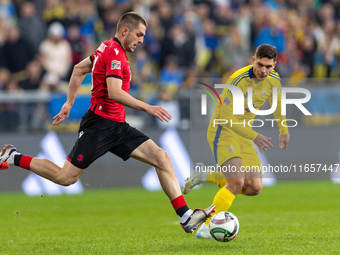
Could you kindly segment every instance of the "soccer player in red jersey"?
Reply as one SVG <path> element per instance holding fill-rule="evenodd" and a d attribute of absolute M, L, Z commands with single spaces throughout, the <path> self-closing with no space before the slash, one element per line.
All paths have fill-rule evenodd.
<path fill-rule="evenodd" d="M 67 119 L 76 97 L 77 92 L 86 74 L 92 71 L 91 105 L 87 113 L 83 116 L 78 133 L 78 138 L 73 148 L 69 154 L 62 168 L 47 159 L 40 159 L 19 153 L 13 145 L 6 145 L 0 152 L 0 170 L 13 165 L 29 170 L 60 185 L 68 186 L 76 182 L 90 164 L 109 151 L 125 160 L 131 157 L 154 166 L 158 175 L 162 188 L 170 200 L 180 220 L 181 225 L 186 232 L 191 233 L 209 217 L 214 210 L 215 206 L 211 206 L 206 209 L 189 209 L 181 193 L 180 187 L 172 166 L 169 155 L 155 144 L 150 138 L 125 122 L 125 106 L 143 111 L 163 121 L 171 120 L 170 114 L 160 106 L 152 106 L 135 98 L 128 94 L 130 87 L 131 73 L 126 51 L 133 52 L 138 44 L 143 43 L 147 25 L 146 21 L 136 13 L 129 12 L 123 15 L 118 22 L 115 38 L 103 42 L 93 54 L 79 63 L 75 66 L 69 83 L 69 89 L 66 101 L 61 110 L 53 119 L 53 125 L 57 125 Z"/>

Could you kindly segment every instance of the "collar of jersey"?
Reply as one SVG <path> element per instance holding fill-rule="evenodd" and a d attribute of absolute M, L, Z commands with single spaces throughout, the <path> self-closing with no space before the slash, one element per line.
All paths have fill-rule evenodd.
<path fill-rule="evenodd" d="M 122 46 L 120 41 L 115 37 L 112 39 L 117 42 L 120 46 L 124 52 L 125 52 L 124 48 Z"/>
<path fill-rule="evenodd" d="M 249 70 L 249 78 L 252 79 L 253 77 L 253 68 L 252 66 Z"/>

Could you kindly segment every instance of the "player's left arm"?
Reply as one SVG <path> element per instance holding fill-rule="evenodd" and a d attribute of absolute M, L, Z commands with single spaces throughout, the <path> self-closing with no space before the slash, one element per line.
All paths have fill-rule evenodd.
<path fill-rule="evenodd" d="M 91 62 L 90 58 L 87 58 L 82 61 L 76 65 L 75 65 L 69 82 L 67 99 L 59 113 L 55 116 L 54 116 L 52 124 L 57 125 L 64 121 L 64 120 L 68 118 L 71 109 L 74 103 L 77 93 L 78 90 L 84 78 L 87 73 L 91 72 L 93 65 L 92 60 Z"/>
<path fill-rule="evenodd" d="M 286 152 L 287 150 L 290 137 L 288 127 L 285 126 L 281 123 L 284 123 L 286 119 L 286 115 L 281 115 L 281 85 L 280 81 L 275 78 L 273 78 L 273 84 L 274 82 L 273 88 L 276 87 L 278 92 L 277 95 L 277 107 L 273 114 L 279 127 L 279 133 L 280 131 L 279 138 L 279 147 L 285 149 Z M 269 98 L 270 105 L 272 105 L 272 95 L 270 95 Z"/>

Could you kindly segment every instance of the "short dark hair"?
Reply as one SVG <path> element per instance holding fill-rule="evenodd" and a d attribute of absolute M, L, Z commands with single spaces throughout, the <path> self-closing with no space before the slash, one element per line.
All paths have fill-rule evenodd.
<path fill-rule="evenodd" d="M 274 59 L 275 63 L 277 59 L 277 51 L 276 47 L 272 46 L 268 44 L 263 44 L 259 46 L 258 46 L 255 53 L 255 58 L 263 58 Z"/>
<path fill-rule="evenodd" d="M 130 30 L 133 31 L 133 30 L 138 28 L 139 26 L 139 24 L 143 24 L 146 28 L 147 27 L 147 23 L 144 18 L 143 18 L 138 14 L 134 12 L 130 12 L 123 14 L 120 18 L 117 24 L 117 31 L 121 30 L 122 28 L 126 27 Z"/>

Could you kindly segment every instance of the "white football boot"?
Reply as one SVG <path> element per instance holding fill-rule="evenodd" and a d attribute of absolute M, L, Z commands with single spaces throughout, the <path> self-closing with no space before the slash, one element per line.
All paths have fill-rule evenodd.
<path fill-rule="evenodd" d="M 196 234 L 196 238 L 201 239 L 210 239 L 214 238 L 210 235 L 210 232 L 209 227 L 204 224 L 197 230 Z"/>
<path fill-rule="evenodd" d="M 187 194 L 196 186 L 204 182 L 204 179 L 202 178 L 203 174 L 203 167 L 205 167 L 206 166 L 202 163 L 195 163 L 194 168 L 194 173 L 188 178 L 186 180 L 185 184 L 183 188 L 183 194 Z M 199 171 L 196 171 L 197 168 L 199 168 Z"/>

